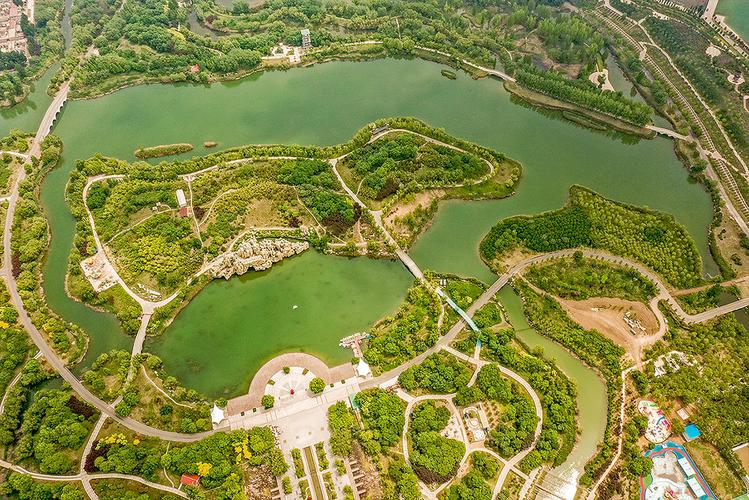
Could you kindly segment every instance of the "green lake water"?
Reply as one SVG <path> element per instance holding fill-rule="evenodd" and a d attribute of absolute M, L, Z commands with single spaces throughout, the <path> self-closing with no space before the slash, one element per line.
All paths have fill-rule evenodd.
<path fill-rule="evenodd" d="M 11 130 L 16 129 L 31 132 L 35 132 L 52 99 L 46 92 L 47 88 L 52 77 L 59 68 L 59 64 L 55 64 L 52 68 L 45 72 L 43 76 L 33 84 L 33 88 L 30 94 L 24 101 L 17 105 L 6 109 L 0 109 L 0 134 L 5 137 Z"/>
<path fill-rule="evenodd" d="M 726 16 L 726 23 L 738 33 L 749 44 L 749 0 L 720 0 L 716 10 L 717 14 Z"/>
<path fill-rule="evenodd" d="M 90 334 L 91 348 L 83 367 L 102 352 L 115 347 L 129 348 L 133 340 L 123 335 L 112 316 L 91 310 L 67 297 L 62 286 L 75 223 L 64 202 L 64 188 L 75 161 L 99 152 L 133 160 L 132 151 L 141 146 L 188 141 L 198 147 L 190 154 L 204 154 L 203 141 L 216 140 L 221 148 L 250 143 L 334 144 L 345 141 L 364 124 L 383 116 L 414 115 L 451 133 L 502 151 L 523 163 L 525 173 L 516 195 L 506 200 L 479 202 L 448 202 L 442 205 L 431 228 L 418 240 L 411 253 L 423 268 L 475 276 L 490 282 L 493 276 L 478 258 L 478 243 L 491 226 L 505 216 L 536 213 L 562 207 L 570 184 L 580 183 L 616 200 L 648 206 L 674 214 L 688 229 L 699 245 L 707 272 L 716 272 L 707 250 L 707 230 L 711 215 L 710 199 L 699 185 L 690 184 L 667 139 L 640 141 L 618 135 L 592 131 L 514 103 L 497 80 L 472 80 L 461 72 L 455 82 L 440 76 L 441 66 L 428 62 L 389 59 L 364 63 L 333 63 L 284 72 L 272 72 L 235 82 L 210 86 L 154 85 L 129 88 L 96 100 L 68 102 L 54 130 L 65 142 L 63 165 L 48 176 L 41 191 L 53 238 L 45 274 L 45 290 L 51 307 L 68 320 L 78 323 Z M 186 307 L 161 339 L 148 341 L 145 349 L 161 356 L 169 369 L 189 385 L 212 395 L 244 391 L 256 367 L 275 353 L 291 349 L 314 352 L 333 364 L 350 356 L 336 346 L 338 338 L 364 328 L 396 307 L 412 279 L 399 263 L 328 257 L 309 252 L 264 272 L 210 284 Z M 562 369 L 579 383 L 582 427 L 600 434 L 606 415 L 591 407 L 606 408 L 599 381 L 572 356 Z M 2 127 L 35 129 L 41 114 L 35 119 L 25 115 L 2 120 Z M 565 351 L 539 335 L 525 341 L 544 343 L 547 351 Z M 589 455 L 590 446 L 579 445 L 581 455 Z"/>
<path fill-rule="evenodd" d="M 164 143 L 189 142 L 198 145 L 194 153 L 203 154 L 202 141 L 217 140 L 222 147 L 251 143 L 333 144 L 347 140 L 360 126 L 381 116 L 414 115 L 455 134 L 495 148 L 523 162 L 525 171 L 518 193 L 507 200 L 482 202 L 449 202 L 443 205 L 431 229 L 417 242 L 412 253 L 422 267 L 491 279 L 491 274 L 481 262 L 476 249 L 481 238 L 497 220 L 510 215 L 556 209 L 564 203 L 569 185 L 579 182 L 617 200 L 647 205 L 675 214 L 698 241 L 709 271 L 715 271 L 706 246 L 706 231 L 710 218 L 710 199 L 698 185 L 688 184 L 686 173 L 673 154 L 671 143 L 664 139 L 631 143 L 610 135 L 594 132 L 515 104 L 496 80 L 473 81 L 461 73 L 455 82 L 441 77 L 439 64 L 391 59 L 364 63 L 334 63 L 285 72 L 272 72 L 241 81 L 210 86 L 156 85 L 128 88 L 100 99 L 68 102 L 55 131 L 65 140 L 64 165 L 48 176 L 41 194 L 49 214 L 53 240 L 44 286 L 51 306 L 69 320 L 80 323 L 93 338 L 89 359 L 112 347 L 129 344 L 110 315 L 95 312 L 66 297 L 62 284 L 75 225 L 62 198 L 67 177 L 75 160 L 100 152 L 129 159 L 137 147 Z M 198 331 L 179 321 L 167 333 L 189 344 Z M 217 380 L 216 387 L 232 386 L 237 380 L 246 380 L 246 374 L 235 374 L 235 381 Z M 167 361 L 172 357 L 169 351 L 157 350 Z M 245 286 L 249 294 L 256 280 Z M 265 279 L 274 280 L 272 272 Z"/>
<path fill-rule="evenodd" d="M 199 294 L 177 319 L 168 334 L 148 343 L 147 350 L 163 354 L 167 368 L 189 387 L 216 396 L 224 394 L 233 395 L 246 391 L 253 374 L 264 362 L 282 352 L 308 352 L 321 358 L 331 365 L 343 363 L 351 359 L 352 351 L 337 346 L 340 339 L 353 333 L 365 330 L 382 316 L 395 311 L 413 281 L 400 262 L 325 256 L 311 250 L 275 265 L 268 271 L 247 274 L 235 279 L 216 281 Z M 191 332 L 188 339 L 177 332 Z"/>

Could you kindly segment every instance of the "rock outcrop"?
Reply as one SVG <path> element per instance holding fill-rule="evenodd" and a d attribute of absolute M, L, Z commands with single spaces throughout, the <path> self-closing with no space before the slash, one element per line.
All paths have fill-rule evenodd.
<path fill-rule="evenodd" d="M 234 275 L 242 275 L 250 269 L 258 271 L 268 269 L 275 263 L 283 259 L 300 253 L 309 248 L 309 243 L 305 241 L 295 241 L 275 238 L 261 239 L 252 238 L 241 243 L 236 251 L 219 256 L 210 266 L 209 271 L 213 277 L 221 277 L 228 279 Z"/>

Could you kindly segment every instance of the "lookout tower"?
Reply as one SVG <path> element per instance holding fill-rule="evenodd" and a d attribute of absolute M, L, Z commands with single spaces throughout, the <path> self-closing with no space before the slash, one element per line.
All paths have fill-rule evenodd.
<path fill-rule="evenodd" d="M 301 30 L 302 42 L 302 50 L 306 50 L 312 47 L 311 38 L 309 29 L 306 29 L 306 28 Z"/>

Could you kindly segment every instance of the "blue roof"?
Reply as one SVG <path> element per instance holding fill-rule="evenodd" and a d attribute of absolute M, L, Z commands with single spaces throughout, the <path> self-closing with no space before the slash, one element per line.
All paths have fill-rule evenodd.
<path fill-rule="evenodd" d="M 697 438 L 701 436 L 701 432 L 698 427 L 694 424 L 688 424 L 685 428 L 684 432 L 687 438 L 691 440 Z"/>

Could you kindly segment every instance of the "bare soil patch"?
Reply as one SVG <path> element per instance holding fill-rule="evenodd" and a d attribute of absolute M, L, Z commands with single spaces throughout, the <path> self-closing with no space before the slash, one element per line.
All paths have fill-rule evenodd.
<path fill-rule="evenodd" d="M 749 446 L 745 446 L 733 452 L 739 459 L 744 469 L 749 476 Z"/>
<path fill-rule="evenodd" d="M 656 334 L 659 328 L 658 320 L 648 306 L 644 303 L 615 298 L 598 297 L 580 301 L 557 299 L 573 321 L 586 329 L 594 329 L 624 348 L 636 362 L 641 358 L 642 339 Z M 627 312 L 632 320 L 639 321 L 645 331 L 630 326 L 625 319 Z"/>
<path fill-rule="evenodd" d="M 418 207 L 427 208 L 434 199 L 439 199 L 446 193 L 442 190 L 430 190 L 418 193 L 417 193 L 412 200 L 406 203 L 398 204 L 386 215 L 385 222 L 389 225 L 395 225 L 397 220 L 401 219 L 412 212 Z"/>

